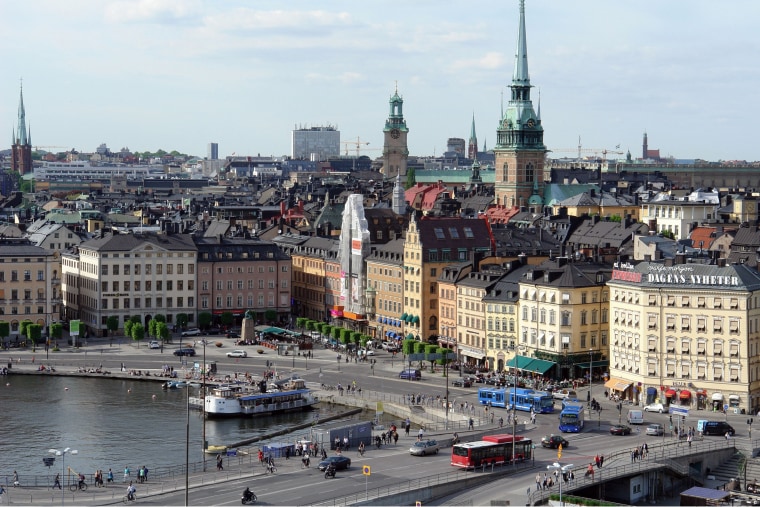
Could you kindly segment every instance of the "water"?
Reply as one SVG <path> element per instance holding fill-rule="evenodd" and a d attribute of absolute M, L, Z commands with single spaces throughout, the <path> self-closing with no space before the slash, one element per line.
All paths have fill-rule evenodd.
<path fill-rule="evenodd" d="M 29 375 L 11 375 L 0 379 L 0 477 L 9 476 L 16 469 L 20 475 L 49 475 L 52 471 L 60 472 L 60 456 L 51 470 L 47 470 L 41 458 L 53 456 L 47 450 L 69 448 L 78 450 L 80 454 L 66 456 L 65 465 L 88 475 L 99 469 L 107 471 L 111 467 L 118 478 L 127 464 L 133 471 L 145 464 L 150 470 L 185 464 L 187 419 L 186 400 L 188 394 L 198 396 L 198 388 L 163 390 L 159 382 Z M 261 418 L 235 418 L 206 421 L 206 439 L 209 445 L 224 445 L 310 421 L 347 410 L 341 407 L 320 406 L 318 410 L 290 413 Z M 190 462 L 202 461 L 202 418 L 196 409 L 189 412 Z"/>

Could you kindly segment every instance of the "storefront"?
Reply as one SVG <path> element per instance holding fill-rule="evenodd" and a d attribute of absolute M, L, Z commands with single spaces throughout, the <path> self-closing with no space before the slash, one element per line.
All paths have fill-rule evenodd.
<path fill-rule="evenodd" d="M 675 404 L 675 399 L 676 401 L 677 392 L 673 389 L 667 389 L 664 394 L 665 400 L 665 405 L 670 406 L 668 405 Z"/>
<path fill-rule="evenodd" d="M 713 411 L 722 411 L 723 409 L 723 394 L 718 392 L 712 394 L 711 400 L 712 404 L 711 406 Z"/>
<path fill-rule="evenodd" d="M 633 392 L 628 391 L 632 384 L 632 382 L 628 380 L 616 378 L 612 378 L 605 382 L 604 386 L 610 390 L 610 396 L 618 395 L 620 399 L 628 399 L 633 400 Z"/>
<path fill-rule="evenodd" d="M 646 392 L 646 405 L 647 405 L 651 404 L 656 402 L 658 392 L 656 387 L 647 387 Z"/>
<path fill-rule="evenodd" d="M 688 390 L 681 390 L 679 394 L 679 397 L 680 405 L 685 406 L 689 406 L 691 405 L 692 393 Z"/>
<path fill-rule="evenodd" d="M 733 394 L 732 394 L 728 396 L 729 402 L 729 410 L 733 411 L 733 413 L 739 413 L 740 409 L 739 409 L 741 398 L 740 400 L 740 396 Z"/>
<path fill-rule="evenodd" d="M 703 389 L 700 389 L 696 391 L 697 406 L 697 410 L 704 410 L 707 406 L 707 391 Z"/>

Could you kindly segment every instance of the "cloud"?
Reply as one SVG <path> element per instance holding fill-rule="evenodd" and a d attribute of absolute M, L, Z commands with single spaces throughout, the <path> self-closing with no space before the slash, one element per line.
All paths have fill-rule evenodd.
<path fill-rule="evenodd" d="M 239 8 L 204 17 L 204 24 L 206 28 L 215 31 L 266 30 L 289 28 L 295 28 L 312 29 L 316 27 L 322 27 L 343 26 L 351 24 L 352 20 L 350 15 L 344 12 L 310 11 L 297 11 L 279 10 L 261 11 L 244 8 Z"/>
<path fill-rule="evenodd" d="M 462 59 L 452 62 L 448 70 L 454 71 L 471 70 L 479 69 L 482 70 L 491 70 L 503 68 L 506 66 L 508 61 L 504 54 L 499 52 L 489 52 L 478 58 L 472 58 Z"/>
<path fill-rule="evenodd" d="M 181 21 L 186 19 L 195 17 L 199 11 L 200 3 L 196 0 L 139 0 L 135 1 L 116 1 L 105 7 L 104 14 L 106 19 L 111 22 L 118 23 L 161 23 Z"/>

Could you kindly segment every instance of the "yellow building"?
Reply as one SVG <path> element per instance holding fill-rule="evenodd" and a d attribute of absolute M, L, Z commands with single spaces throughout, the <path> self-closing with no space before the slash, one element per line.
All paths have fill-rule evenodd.
<path fill-rule="evenodd" d="M 519 279 L 519 329 L 518 358 L 507 364 L 536 374 L 558 379 L 584 378 L 589 374 L 589 362 L 596 378 L 606 371 L 607 361 L 609 323 L 608 318 L 608 292 L 605 286 L 605 266 L 586 263 L 572 263 L 566 258 L 558 258 L 530 269 Z"/>
<path fill-rule="evenodd" d="M 760 340 L 760 276 L 757 271 L 742 264 L 728 265 L 722 261 L 717 265 L 685 264 L 681 255 L 675 261 L 666 263 L 642 262 L 636 265 L 618 264 L 609 284 L 611 299 L 610 389 L 640 404 L 649 403 L 658 399 L 664 403 L 684 405 L 694 408 L 721 409 L 725 404 L 735 413 L 744 410 L 755 414 L 760 406 Z"/>
<path fill-rule="evenodd" d="M 400 238 L 383 245 L 379 245 L 366 260 L 367 286 L 375 291 L 374 295 L 375 301 L 374 314 L 368 326 L 375 329 L 373 336 L 384 341 L 393 341 L 401 337 L 401 321 L 399 317 L 403 312 L 403 265 L 404 243 Z"/>

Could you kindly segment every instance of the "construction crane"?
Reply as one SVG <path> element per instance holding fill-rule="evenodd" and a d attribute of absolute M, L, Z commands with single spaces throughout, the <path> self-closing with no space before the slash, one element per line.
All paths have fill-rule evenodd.
<path fill-rule="evenodd" d="M 356 151 L 356 157 L 358 158 L 360 155 L 361 147 L 366 146 L 370 144 L 369 142 L 363 142 L 358 135 L 355 141 L 342 141 L 341 144 L 345 145 L 345 155 L 348 156 L 349 154 L 349 145 L 354 146 Z"/>
<path fill-rule="evenodd" d="M 48 151 L 51 149 L 61 149 L 65 151 L 69 151 L 69 148 L 65 146 L 33 146 L 33 151 L 39 151 L 41 150 Z"/>
<path fill-rule="evenodd" d="M 600 153 L 602 154 L 602 162 L 606 163 L 608 153 L 613 154 L 624 154 L 624 152 L 602 148 L 604 149 L 594 148 L 583 148 L 580 136 L 577 148 L 564 148 L 549 150 L 554 153 L 554 152 L 577 153 L 577 159 L 581 161 L 584 153 L 596 155 Z M 616 148 L 616 149 L 620 147 L 619 143 Z"/>

